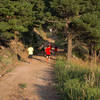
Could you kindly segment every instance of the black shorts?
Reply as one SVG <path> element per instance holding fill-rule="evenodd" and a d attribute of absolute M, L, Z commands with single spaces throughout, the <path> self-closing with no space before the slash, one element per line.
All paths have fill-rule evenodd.
<path fill-rule="evenodd" d="M 48 57 L 51 55 L 46 55 Z"/>
<path fill-rule="evenodd" d="M 28 58 L 32 58 L 32 55 L 29 55 Z"/>

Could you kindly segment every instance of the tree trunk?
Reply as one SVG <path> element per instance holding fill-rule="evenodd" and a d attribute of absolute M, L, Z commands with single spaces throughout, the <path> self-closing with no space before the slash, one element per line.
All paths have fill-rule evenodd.
<path fill-rule="evenodd" d="M 91 62 L 91 66 L 94 66 L 92 65 L 97 63 L 97 52 L 94 48 L 94 46 L 91 46 L 90 51 L 89 55 L 90 53 L 90 59 L 91 57 L 90 62 Z"/>
<path fill-rule="evenodd" d="M 92 67 L 93 65 L 93 55 L 94 57 L 93 52 L 93 46 L 92 43 L 89 47 L 89 60 Z"/>
<path fill-rule="evenodd" d="M 66 18 L 66 28 L 67 38 L 68 44 L 67 53 L 67 57 L 68 61 L 70 61 L 72 56 L 72 36 L 70 32 L 68 32 L 68 31 L 70 20 Z"/>
<path fill-rule="evenodd" d="M 67 57 L 68 61 L 70 61 L 72 56 L 72 37 L 69 33 L 68 35 L 68 52 Z"/>

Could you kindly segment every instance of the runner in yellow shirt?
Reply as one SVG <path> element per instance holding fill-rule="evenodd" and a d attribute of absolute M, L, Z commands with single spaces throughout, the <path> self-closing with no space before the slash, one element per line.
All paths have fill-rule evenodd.
<path fill-rule="evenodd" d="M 34 50 L 34 48 L 33 47 L 29 47 L 28 50 L 28 58 L 32 58 Z"/>

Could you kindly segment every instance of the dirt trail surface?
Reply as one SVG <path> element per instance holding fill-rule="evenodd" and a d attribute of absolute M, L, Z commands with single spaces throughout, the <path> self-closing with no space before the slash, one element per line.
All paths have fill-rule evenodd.
<path fill-rule="evenodd" d="M 53 61 L 50 61 L 46 62 L 46 59 L 43 57 L 41 57 L 35 56 L 31 63 L 30 64 L 28 63 L 22 62 L 24 63 L 22 63 L 12 71 L 10 72 L 0 79 L 0 100 L 59 100 L 56 94 L 56 92 L 53 86 L 54 82 L 53 84 L 54 77 L 53 66 L 52 68 L 51 63 Z"/>

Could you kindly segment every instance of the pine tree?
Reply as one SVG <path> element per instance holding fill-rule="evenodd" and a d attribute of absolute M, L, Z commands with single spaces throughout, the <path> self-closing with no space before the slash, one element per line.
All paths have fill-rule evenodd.
<path fill-rule="evenodd" d="M 33 17 L 31 16 L 33 16 L 33 12 L 32 11 L 33 5 L 29 2 L 28 2 L 25 0 L 2 0 L 4 1 L 0 1 L 0 27 L 1 25 L 0 30 L 0 36 L 3 38 L 8 39 L 12 37 L 15 37 L 16 35 L 21 36 L 21 32 L 25 32 L 28 31 L 28 27 L 31 23 L 32 24 Z"/>
<path fill-rule="evenodd" d="M 91 14 L 99 10 L 100 12 L 100 8 L 99 6 L 100 2 L 97 0 L 96 1 L 90 0 L 76 0 L 78 1 L 74 0 L 53 0 L 51 3 L 51 7 L 53 10 L 53 15 L 57 17 L 60 20 L 64 20 L 66 23 L 66 30 L 68 45 L 68 60 L 70 60 L 72 55 L 72 41 L 75 37 L 76 36 L 82 34 L 83 34 L 83 30 L 85 33 L 85 29 L 86 30 L 90 31 L 90 30 L 88 30 L 89 27 L 87 26 L 90 26 L 85 23 L 84 22 L 81 18 L 83 17 L 81 16 L 90 15 L 92 16 L 90 17 L 94 16 Z M 89 35 L 89 38 L 93 32 L 94 29 L 95 31 L 95 27 L 93 30 L 91 26 L 91 34 L 88 34 L 89 32 L 86 33 Z M 73 24 L 74 21 L 74 26 Z"/>
<path fill-rule="evenodd" d="M 78 32 L 81 38 L 81 41 L 82 39 L 84 43 L 87 44 L 87 48 L 88 48 L 90 53 L 94 60 L 96 63 L 96 50 L 97 52 L 100 48 L 100 44 L 99 46 L 100 42 L 100 16 L 99 12 L 100 8 L 98 4 L 100 4 L 100 1 L 94 1 L 90 0 L 89 4 L 91 5 L 89 6 L 88 6 L 85 13 L 84 12 L 80 18 L 75 18 L 72 23 L 74 24 L 74 27 L 76 27 L 77 32 L 78 31 L 80 32 Z"/>
<path fill-rule="evenodd" d="M 85 43 L 87 44 L 87 46 L 89 49 L 91 53 L 91 56 L 93 56 L 95 63 L 96 61 L 96 50 L 97 52 L 100 48 L 100 44 L 99 46 L 100 42 L 100 18 L 96 12 L 91 14 L 86 14 L 81 18 L 84 23 L 84 24 L 86 27 L 86 33 L 84 34 L 86 34 L 85 38 L 87 38 L 87 42 L 85 39 Z"/>

